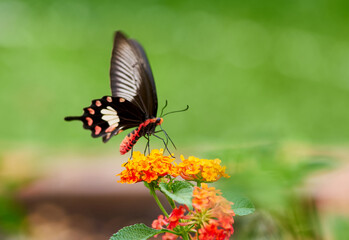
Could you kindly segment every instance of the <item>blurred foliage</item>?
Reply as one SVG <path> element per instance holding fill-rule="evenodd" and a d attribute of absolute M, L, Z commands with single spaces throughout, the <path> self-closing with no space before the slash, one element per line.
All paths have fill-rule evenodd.
<path fill-rule="evenodd" d="M 294 154 L 287 151 L 281 146 L 277 144 L 263 144 L 250 147 L 231 149 L 221 149 L 217 155 L 217 151 L 207 153 L 210 158 L 217 157 L 226 161 L 228 171 L 230 171 L 231 178 L 226 180 L 221 186 L 223 193 L 229 196 L 240 195 L 248 196 L 255 205 L 257 212 L 245 219 L 239 218 L 236 226 L 238 238 L 245 239 L 323 239 L 324 237 L 315 203 L 304 184 L 307 177 L 311 174 L 317 171 L 331 168 L 336 165 L 334 159 L 322 156 L 308 158 L 298 157 Z M 332 226 L 332 234 L 337 230 Z"/>
<path fill-rule="evenodd" d="M 348 217 L 344 217 L 334 216 L 329 220 L 330 224 L 330 227 L 335 230 L 335 234 L 334 239 L 339 240 L 345 240 L 348 238 L 349 234 L 349 219 Z"/>
<path fill-rule="evenodd" d="M 144 46 L 148 54 L 156 80 L 160 108 L 169 99 L 169 110 L 180 109 L 189 104 L 191 109 L 187 112 L 166 117 L 164 127 L 178 143 L 185 145 L 191 142 L 227 142 L 232 143 L 270 139 L 279 140 L 297 140 L 324 143 L 341 143 L 349 141 L 349 114 L 347 108 L 349 85 L 349 46 L 347 1 L 332 0 L 290 1 L 160 1 L 155 0 L 145 1 L 86 1 L 0 0 L 0 78 L 2 82 L 0 93 L 1 108 L 6 117 L 1 118 L 0 141 L 15 144 L 19 142 L 41 144 L 52 146 L 82 145 L 91 144 L 114 149 L 114 144 L 102 145 L 101 141 L 89 137 L 89 133 L 83 130 L 79 123 L 64 123 L 63 116 L 82 113 L 82 108 L 89 105 L 91 100 L 110 94 L 109 83 L 109 64 L 114 30 L 122 30 L 131 37 L 139 40 Z"/>
<path fill-rule="evenodd" d="M 7 168 L 5 163 L 4 165 L 4 159 L 0 156 L 0 239 L 3 239 L 6 235 L 11 234 L 20 230 L 23 226 L 24 212 L 22 208 L 19 203 L 15 201 L 15 194 L 17 189 L 23 184 L 23 179 L 14 178 L 10 176 L 6 173 Z"/>

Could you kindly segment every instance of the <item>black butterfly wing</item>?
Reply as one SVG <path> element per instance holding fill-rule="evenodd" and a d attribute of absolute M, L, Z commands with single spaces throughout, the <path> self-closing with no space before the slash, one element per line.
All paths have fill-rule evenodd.
<path fill-rule="evenodd" d="M 91 136 L 95 138 L 99 137 L 103 137 L 103 142 L 107 142 L 111 137 L 118 134 L 123 130 L 134 127 L 139 126 L 139 124 L 143 122 L 143 114 L 139 108 L 132 103 L 128 101 L 123 98 L 106 96 L 100 99 L 93 100 L 91 106 L 84 108 L 84 112 L 82 116 L 77 116 L 67 117 L 64 119 L 68 121 L 75 120 L 79 120 L 83 122 L 83 128 L 91 130 Z"/>
<path fill-rule="evenodd" d="M 110 84 L 113 97 L 119 97 L 127 100 L 135 105 L 143 112 L 144 120 L 156 117 L 158 104 L 155 84 L 150 65 L 143 48 L 136 40 L 127 39 L 125 35 L 119 31 L 117 31 L 114 40 L 114 44 L 111 61 L 110 76 Z"/>

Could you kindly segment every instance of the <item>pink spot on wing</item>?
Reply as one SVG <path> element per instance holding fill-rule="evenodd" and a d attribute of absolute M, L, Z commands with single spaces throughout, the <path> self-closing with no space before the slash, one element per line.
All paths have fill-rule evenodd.
<path fill-rule="evenodd" d="M 108 96 L 106 99 L 108 102 L 112 102 L 112 98 Z"/>
<path fill-rule="evenodd" d="M 96 126 L 95 129 L 95 135 L 97 135 L 101 132 L 102 128 L 98 126 Z"/>
<path fill-rule="evenodd" d="M 104 131 L 108 133 L 113 131 L 113 130 L 116 128 L 111 126 L 109 127 Z"/>
<path fill-rule="evenodd" d="M 120 102 L 125 102 L 125 99 L 124 98 L 120 98 L 119 101 Z"/>
<path fill-rule="evenodd" d="M 86 117 L 86 119 L 88 126 L 91 126 L 93 122 L 93 121 L 90 117 Z"/>
<path fill-rule="evenodd" d="M 90 108 L 87 109 L 91 115 L 94 115 L 95 113 L 94 109 Z"/>
<path fill-rule="evenodd" d="M 98 99 L 95 103 L 97 107 L 100 107 L 102 104 Z"/>

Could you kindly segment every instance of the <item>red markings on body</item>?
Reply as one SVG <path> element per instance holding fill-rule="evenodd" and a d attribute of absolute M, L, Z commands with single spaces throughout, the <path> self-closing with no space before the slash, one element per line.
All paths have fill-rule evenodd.
<path fill-rule="evenodd" d="M 120 152 L 122 155 L 128 152 L 138 140 L 140 138 L 139 133 L 139 132 L 142 128 L 139 126 L 137 129 L 127 135 L 121 143 L 120 146 Z"/>
<path fill-rule="evenodd" d="M 88 126 L 91 126 L 93 122 L 93 121 L 90 117 L 86 117 L 86 119 Z"/>
<path fill-rule="evenodd" d="M 100 131 L 101 133 L 102 128 L 98 126 L 96 126 L 95 129 L 95 135 L 99 135 Z"/>
<path fill-rule="evenodd" d="M 98 99 L 95 103 L 97 107 L 100 107 L 102 104 Z"/>
<path fill-rule="evenodd" d="M 112 98 L 108 96 L 106 99 L 108 102 L 112 102 Z"/>
<path fill-rule="evenodd" d="M 94 109 L 90 108 L 87 109 L 91 115 L 94 115 L 95 113 Z"/>
<path fill-rule="evenodd" d="M 154 122 L 155 121 L 151 121 L 154 119 L 149 119 L 144 122 L 144 126 L 147 126 L 150 122 Z"/>
<path fill-rule="evenodd" d="M 138 128 L 137 128 L 128 134 L 121 143 L 120 146 L 120 152 L 122 155 L 128 152 L 136 143 L 139 139 L 141 137 L 145 135 L 146 134 L 144 128 L 148 126 L 149 124 L 153 124 L 156 123 L 156 125 L 160 125 L 163 121 L 163 120 L 161 117 L 158 123 L 158 118 L 154 118 L 152 119 L 148 119 L 139 125 Z"/>

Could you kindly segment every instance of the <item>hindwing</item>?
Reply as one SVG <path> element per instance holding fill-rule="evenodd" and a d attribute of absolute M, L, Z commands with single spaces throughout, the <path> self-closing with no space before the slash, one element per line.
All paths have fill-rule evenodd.
<path fill-rule="evenodd" d="M 123 98 L 107 96 L 102 97 L 104 98 L 93 100 L 91 106 L 84 108 L 84 112 L 82 116 L 74 116 L 64 118 L 68 121 L 75 120 L 79 120 L 83 122 L 83 128 L 91 130 L 91 136 L 95 138 L 98 137 L 103 137 L 103 142 L 107 142 L 111 137 L 118 134 L 123 130 L 137 126 L 145 120 L 142 117 L 142 113 L 139 108 L 132 103 Z"/>

